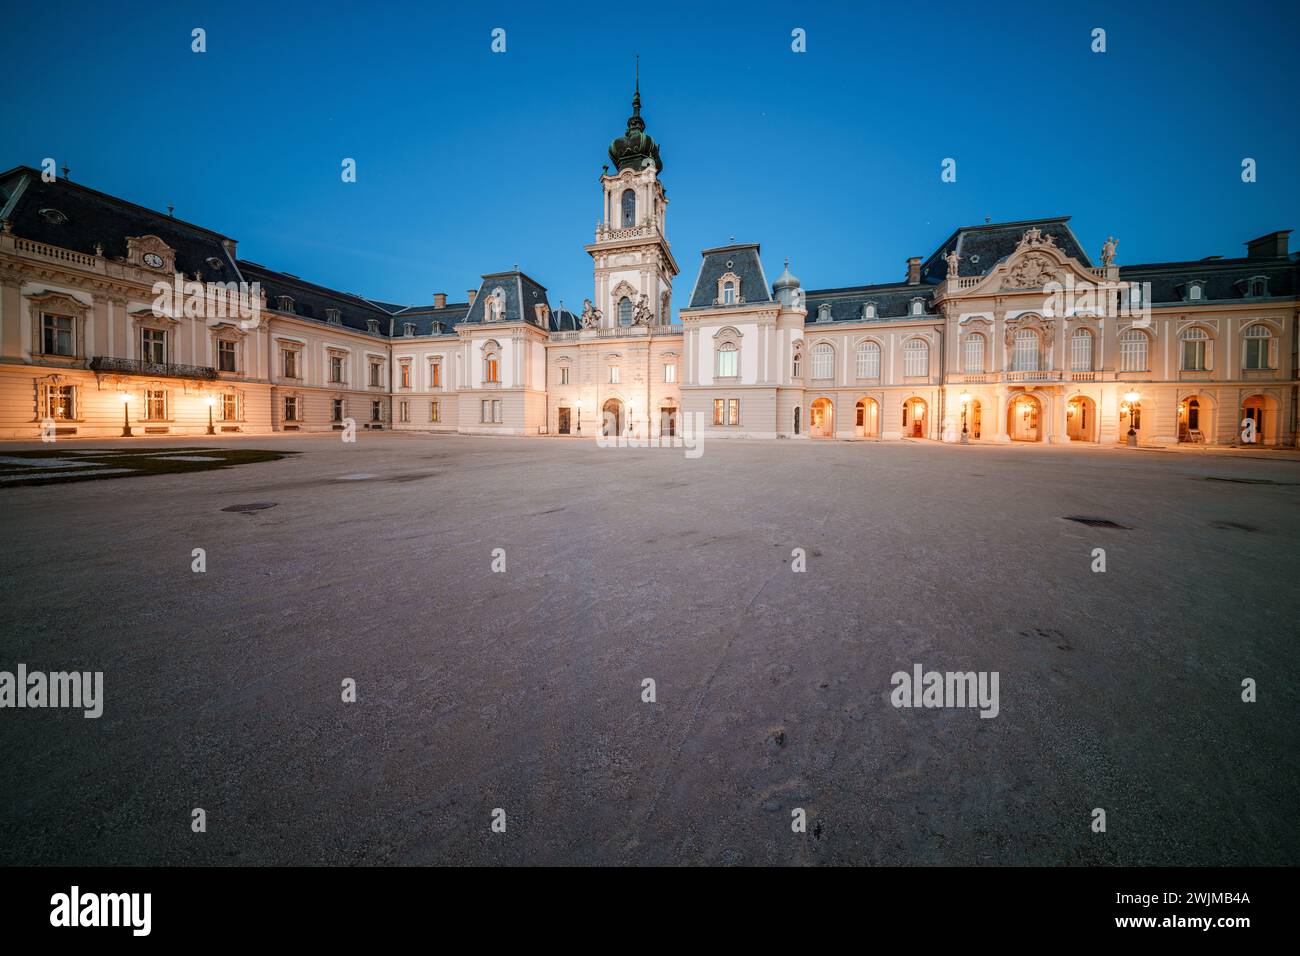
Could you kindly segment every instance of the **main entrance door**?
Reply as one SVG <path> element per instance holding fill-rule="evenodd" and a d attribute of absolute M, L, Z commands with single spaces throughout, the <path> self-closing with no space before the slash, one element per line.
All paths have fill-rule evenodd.
<path fill-rule="evenodd" d="M 570 408 L 561 406 L 558 410 L 558 434 L 570 434 Z"/>
<path fill-rule="evenodd" d="M 661 407 L 660 411 L 661 415 L 661 423 L 660 434 L 664 437 L 672 437 L 676 435 L 677 411 L 676 407 Z"/>
<path fill-rule="evenodd" d="M 1020 396 L 1008 405 L 1008 434 L 1012 440 L 1036 442 L 1041 440 L 1040 428 L 1041 408 L 1038 399 L 1032 396 Z"/>
<path fill-rule="evenodd" d="M 602 408 L 602 434 L 606 437 L 615 437 L 621 434 L 622 422 L 622 404 L 620 400 L 612 398 L 606 401 Z"/>

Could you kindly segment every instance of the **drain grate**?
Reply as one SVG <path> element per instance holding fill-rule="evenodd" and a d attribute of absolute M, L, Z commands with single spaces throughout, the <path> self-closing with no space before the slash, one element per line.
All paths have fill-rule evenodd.
<path fill-rule="evenodd" d="M 222 509 L 223 512 L 229 512 L 245 514 L 251 513 L 275 507 L 277 503 L 263 502 L 254 502 L 228 506 Z"/>
<path fill-rule="evenodd" d="M 1122 525 L 1108 519 L 1083 516 L 1065 516 L 1063 520 L 1068 520 L 1094 527 L 1127 530 L 1133 530 L 1128 526 Z"/>

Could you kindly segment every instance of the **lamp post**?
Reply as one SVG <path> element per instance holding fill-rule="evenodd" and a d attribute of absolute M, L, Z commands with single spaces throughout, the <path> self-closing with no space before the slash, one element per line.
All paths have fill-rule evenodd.
<path fill-rule="evenodd" d="M 581 420 L 583 403 L 581 399 L 578 399 L 576 404 L 578 413 L 577 418 L 577 436 L 581 437 Z"/>
<path fill-rule="evenodd" d="M 634 424 L 634 415 L 635 403 L 629 399 L 628 406 L 628 418 L 626 434 L 630 437 L 635 437 Z"/>
<path fill-rule="evenodd" d="M 213 408 L 216 402 L 216 398 L 210 395 L 205 399 L 208 406 L 208 415 L 209 419 L 207 429 L 207 435 L 211 436 L 215 434 L 213 418 Z"/>
<path fill-rule="evenodd" d="M 120 393 L 120 397 L 123 404 L 124 416 L 124 421 L 122 433 L 122 437 L 132 437 L 133 433 L 129 421 L 129 407 L 130 397 L 129 393 L 124 391 Z"/>
<path fill-rule="evenodd" d="M 1128 412 L 1129 428 L 1127 434 L 1127 444 L 1132 447 L 1136 447 L 1137 443 L 1137 434 L 1134 425 L 1136 406 L 1140 398 L 1140 394 L 1135 389 L 1126 393 L 1124 397 L 1128 407 Z"/>
<path fill-rule="evenodd" d="M 971 400 L 971 395 L 967 392 L 963 392 L 959 397 L 962 409 L 962 428 L 961 432 L 960 443 L 967 444 L 969 440 L 967 424 L 967 413 L 969 404 Z"/>

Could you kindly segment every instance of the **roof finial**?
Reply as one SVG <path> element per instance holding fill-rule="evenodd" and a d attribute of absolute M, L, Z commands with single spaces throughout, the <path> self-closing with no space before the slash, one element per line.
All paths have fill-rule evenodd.
<path fill-rule="evenodd" d="M 633 103 L 633 111 L 634 115 L 639 116 L 639 111 L 641 103 L 639 93 L 639 53 L 635 57 L 635 83 Z"/>

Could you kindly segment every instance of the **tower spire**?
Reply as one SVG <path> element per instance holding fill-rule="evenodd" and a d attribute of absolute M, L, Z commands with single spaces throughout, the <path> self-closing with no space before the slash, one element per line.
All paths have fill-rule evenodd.
<path fill-rule="evenodd" d="M 633 115 L 638 117 L 641 103 L 639 92 L 639 53 L 635 57 L 635 82 L 633 102 Z"/>

